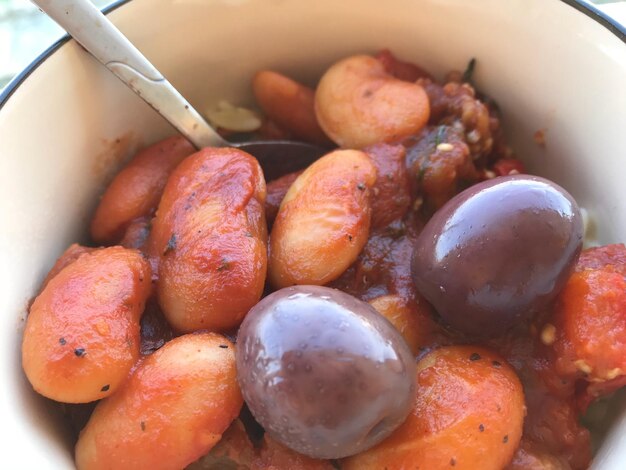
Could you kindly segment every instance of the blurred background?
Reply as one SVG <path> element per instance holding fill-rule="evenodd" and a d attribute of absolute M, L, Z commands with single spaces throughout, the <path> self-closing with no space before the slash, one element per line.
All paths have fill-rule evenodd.
<path fill-rule="evenodd" d="M 63 35 L 63 31 L 27 0 L 0 0 L 0 89 L 10 81 L 12 77 L 25 67 L 51 44 Z M 613 16 L 626 25 L 626 0 L 588 0 L 608 14 Z M 112 0 L 92 0 L 100 9 L 113 1 Z"/>
<path fill-rule="evenodd" d="M 59 27 L 28 0 L 0 0 L 0 89 L 42 52 L 65 33 Z M 114 0 L 92 0 L 100 9 Z"/>

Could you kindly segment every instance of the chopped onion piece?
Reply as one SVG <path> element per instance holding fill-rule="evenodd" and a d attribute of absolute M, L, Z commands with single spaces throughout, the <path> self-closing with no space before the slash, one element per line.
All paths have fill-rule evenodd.
<path fill-rule="evenodd" d="M 213 126 L 236 132 L 251 132 L 259 129 L 262 123 L 260 116 L 250 109 L 235 106 L 225 100 L 221 100 L 217 105 L 213 106 L 206 110 L 206 115 L 208 119 Z"/>

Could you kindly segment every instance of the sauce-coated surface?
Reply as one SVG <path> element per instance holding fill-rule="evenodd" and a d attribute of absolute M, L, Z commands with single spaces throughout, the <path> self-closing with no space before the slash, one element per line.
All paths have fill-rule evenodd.
<path fill-rule="evenodd" d="M 362 150 L 334 150 L 311 167 L 312 155 L 258 154 L 260 161 L 236 149 L 203 149 L 177 165 L 144 155 L 178 147 L 171 139 L 153 145 L 131 161 L 116 180 L 136 182 L 134 189 L 113 183 L 102 201 L 110 216 L 93 218 L 94 240 L 138 249 L 94 263 L 83 273 L 85 260 L 99 259 L 101 249 L 74 245 L 55 264 L 31 308 L 24 344 L 24 370 L 37 391 L 42 378 L 60 393 L 56 398 L 70 402 L 85 391 L 102 399 L 91 416 L 94 404 L 63 405 L 74 429 L 84 429 L 76 453 L 78 467 L 181 467 L 249 469 L 422 468 L 588 469 L 591 461 L 590 433 L 580 421 L 591 402 L 626 385 L 626 247 L 618 244 L 584 250 L 577 262 L 581 225 L 575 204 L 567 195 L 542 179 L 512 176 L 526 171 L 504 139 L 497 104 L 472 86 L 472 62 L 465 73 L 450 72 L 441 84 L 417 65 L 403 62 L 385 50 L 374 57 L 354 56 L 331 66 L 316 91 L 270 70 L 257 75 L 255 93 L 267 115 L 255 135 L 235 136 L 220 128 L 230 139 L 300 137 L 312 141 L 331 141 Z M 508 180 L 522 184 L 524 193 L 489 193 L 486 203 L 479 188 L 495 188 Z M 84 349 L 58 333 L 69 325 L 72 332 L 87 331 L 94 342 Z M 109 336 L 93 312 L 108 312 L 115 321 L 133 318 Z M 121 336 L 132 357 L 118 368 L 111 359 L 119 350 Z M 119 388 L 100 381 L 113 371 L 121 372 Z M 242 401 L 237 375 L 253 413 L 269 431 L 265 433 Z M 47 368 L 46 361 L 68 346 L 73 352 Z M 296 284 L 322 284 L 339 290 L 301 286 L 272 293 L 273 289 Z M 93 367 L 69 384 L 76 365 Z M 416 246 L 430 256 L 411 263 Z M 321 457 L 353 456 L 334 461 L 303 455 L 293 449 Z M 482 305 L 467 304 L 472 289 Z M 154 287 L 138 285 L 151 273 Z M 238 339 L 236 328 L 252 307 Z M 68 304 L 57 306 L 52 300 L 66 296 Z M 224 336 L 200 331 L 204 328 L 224 331 Z M 242 362 L 235 368 L 234 342 Z M 268 253 L 267 228 L 272 230 Z"/>

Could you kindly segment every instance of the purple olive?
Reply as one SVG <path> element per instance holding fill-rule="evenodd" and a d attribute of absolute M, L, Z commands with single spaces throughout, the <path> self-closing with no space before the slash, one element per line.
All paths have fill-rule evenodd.
<path fill-rule="evenodd" d="M 380 442 L 404 421 L 410 411 L 415 391 L 415 361 L 408 347 L 397 330 L 368 304 L 338 290 L 317 286 L 294 286 L 277 291 L 260 301 L 247 315 L 239 331 L 236 356 L 239 381 L 245 401 L 257 420 L 273 438 L 295 451 L 316 458 L 340 458 L 363 451 Z"/>
<path fill-rule="evenodd" d="M 514 175 L 486 181 L 473 186 L 454 197 L 431 218 L 417 240 L 412 261 L 412 271 L 416 286 L 420 293 L 430 301 L 442 318 L 455 328 L 469 334 L 480 336 L 497 334 L 546 307 L 561 289 L 570 273 L 582 247 L 583 227 L 580 211 L 574 199 L 563 189 L 551 181 L 534 176 Z"/>

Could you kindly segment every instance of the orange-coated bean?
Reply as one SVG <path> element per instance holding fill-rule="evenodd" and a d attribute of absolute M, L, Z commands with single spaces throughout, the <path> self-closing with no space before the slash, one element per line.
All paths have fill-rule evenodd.
<path fill-rule="evenodd" d="M 318 144 L 327 145 L 331 143 L 330 139 L 326 136 L 318 124 L 314 109 L 314 90 L 274 71 L 262 70 L 254 76 L 252 86 L 254 94 L 258 104 L 266 115 L 279 126 L 285 129 L 297 139 Z"/>
<path fill-rule="evenodd" d="M 136 218 L 151 215 L 156 208 L 168 177 L 174 168 L 186 157 L 195 151 L 194 147 L 185 139 L 180 136 L 174 136 L 156 143 L 142 150 L 118 173 L 106 190 L 101 199 L 91 223 L 91 234 L 94 241 L 101 244 L 115 244 L 123 237 L 126 227 Z"/>
<path fill-rule="evenodd" d="M 147 250 L 158 262 L 157 298 L 168 321 L 176 329 L 187 332 L 203 329 L 222 331 L 237 327 L 249 309 L 259 300 L 264 286 L 267 262 L 267 230 L 264 211 L 266 188 L 262 171 L 257 161 L 250 155 L 234 148 L 206 148 L 189 157 L 178 166 L 169 179 L 160 202 L 147 245 Z"/>
<path fill-rule="evenodd" d="M 441 348 L 430 353 L 418 363 L 417 384 L 414 408 L 405 422 L 389 437 L 376 447 L 343 460 L 342 470 L 381 469 L 412 469 L 416 468 L 434 470 L 455 468 L 473 470 L 478 468 L 486 470 L 500 470 L 512 460 L 521 438 L 525 409 L 522 385 L 512 368 L 497 355 L 486 349 L 472 346 L 451 346 Z"/>
<path fill-rule="evenodd" d="M 151 470 L 183 468 L 207 453 L 218 441 L 240 411 L 243 401 L 236 379 L 234 345 L 223 336 L 213 333 L 183 335 L 171 341 L 141 362 L 119 392 L 100 402 L 80 435 L 76 448 L 76 463 L 79 470 L 119 469 Z"/>
<path fill-rule="evenodd" d="M 407 300 L 398 295 L 391 294 L 374 298 L 368 302 L 395 327 L 402 335 L 412 353 L 416 356 L 420 353 L 420 348 L 426 344 L 426 336 L 430 333 L 431 325 L 430 318 L 426 317 L 426 313 L 418 308 L 418 304 Z"/>
<path fill-rule="evenodd" d="M 420 85 L 397 79 L 386 71 L 384 65 L 374 57 L 363 55 L 357 55 L 341 60 L 329 68 L 320 80 L 315 95 L 315 111 L 319 124 L 324 131 L 335 143 L 344 148 L 360 148 L 377 143 L 386 142 L 395 142 L 418 132 L 425 126 L 429 119 L 430 109 L 428 96 Z"/>
<path fill-rule="evenodd" d="M 366 242 L 369 234 L 371 207 L 371 192 L 376 179 L 376 169 L 367 155 L 357 150 L 338 150 L 325 155 L 306 169 L 290 187 L 280 206 L 270 237 L 270 256 L 268 276 L 273 286 L 279 288 L 299 284 L 323 285 L 339 277 L 356 259 Z"/>
<path fill-rule="evenodd" d="M 46 276 L 42 284 L 42 291 L 52 278 L 53 278 L 63 269 L 74 262 L 82 255 L 86 253 L 92 252 L 94 248 L 84 246 L 74 243 L 59 257 Z"/>
<path fill-rule="evenodd" d="M 256 453 L 256 451 L 247 433 L 243 423 L 240 419 L 236 419 L 224 433 L 218 443 L 204 456 L 190 465 L 186 467 L 186 470 L 217 470 L 221 469 L 236 470 L 249 470 Z"/>
<path fill-rule="evenodd" d="M 149 265 L 138 251 L 117 247 L 110 247 L 83 254 L 53 277 L 35 300 L 27 319 L 22 348 L 22 361 L 24 370 L 34 389 L 39 393 L 60 402 L 85 403 L 108 396 L 118 389 L 139 357 L 140 339 L 140 317 L 151 288 L 151 274 Z"/>

